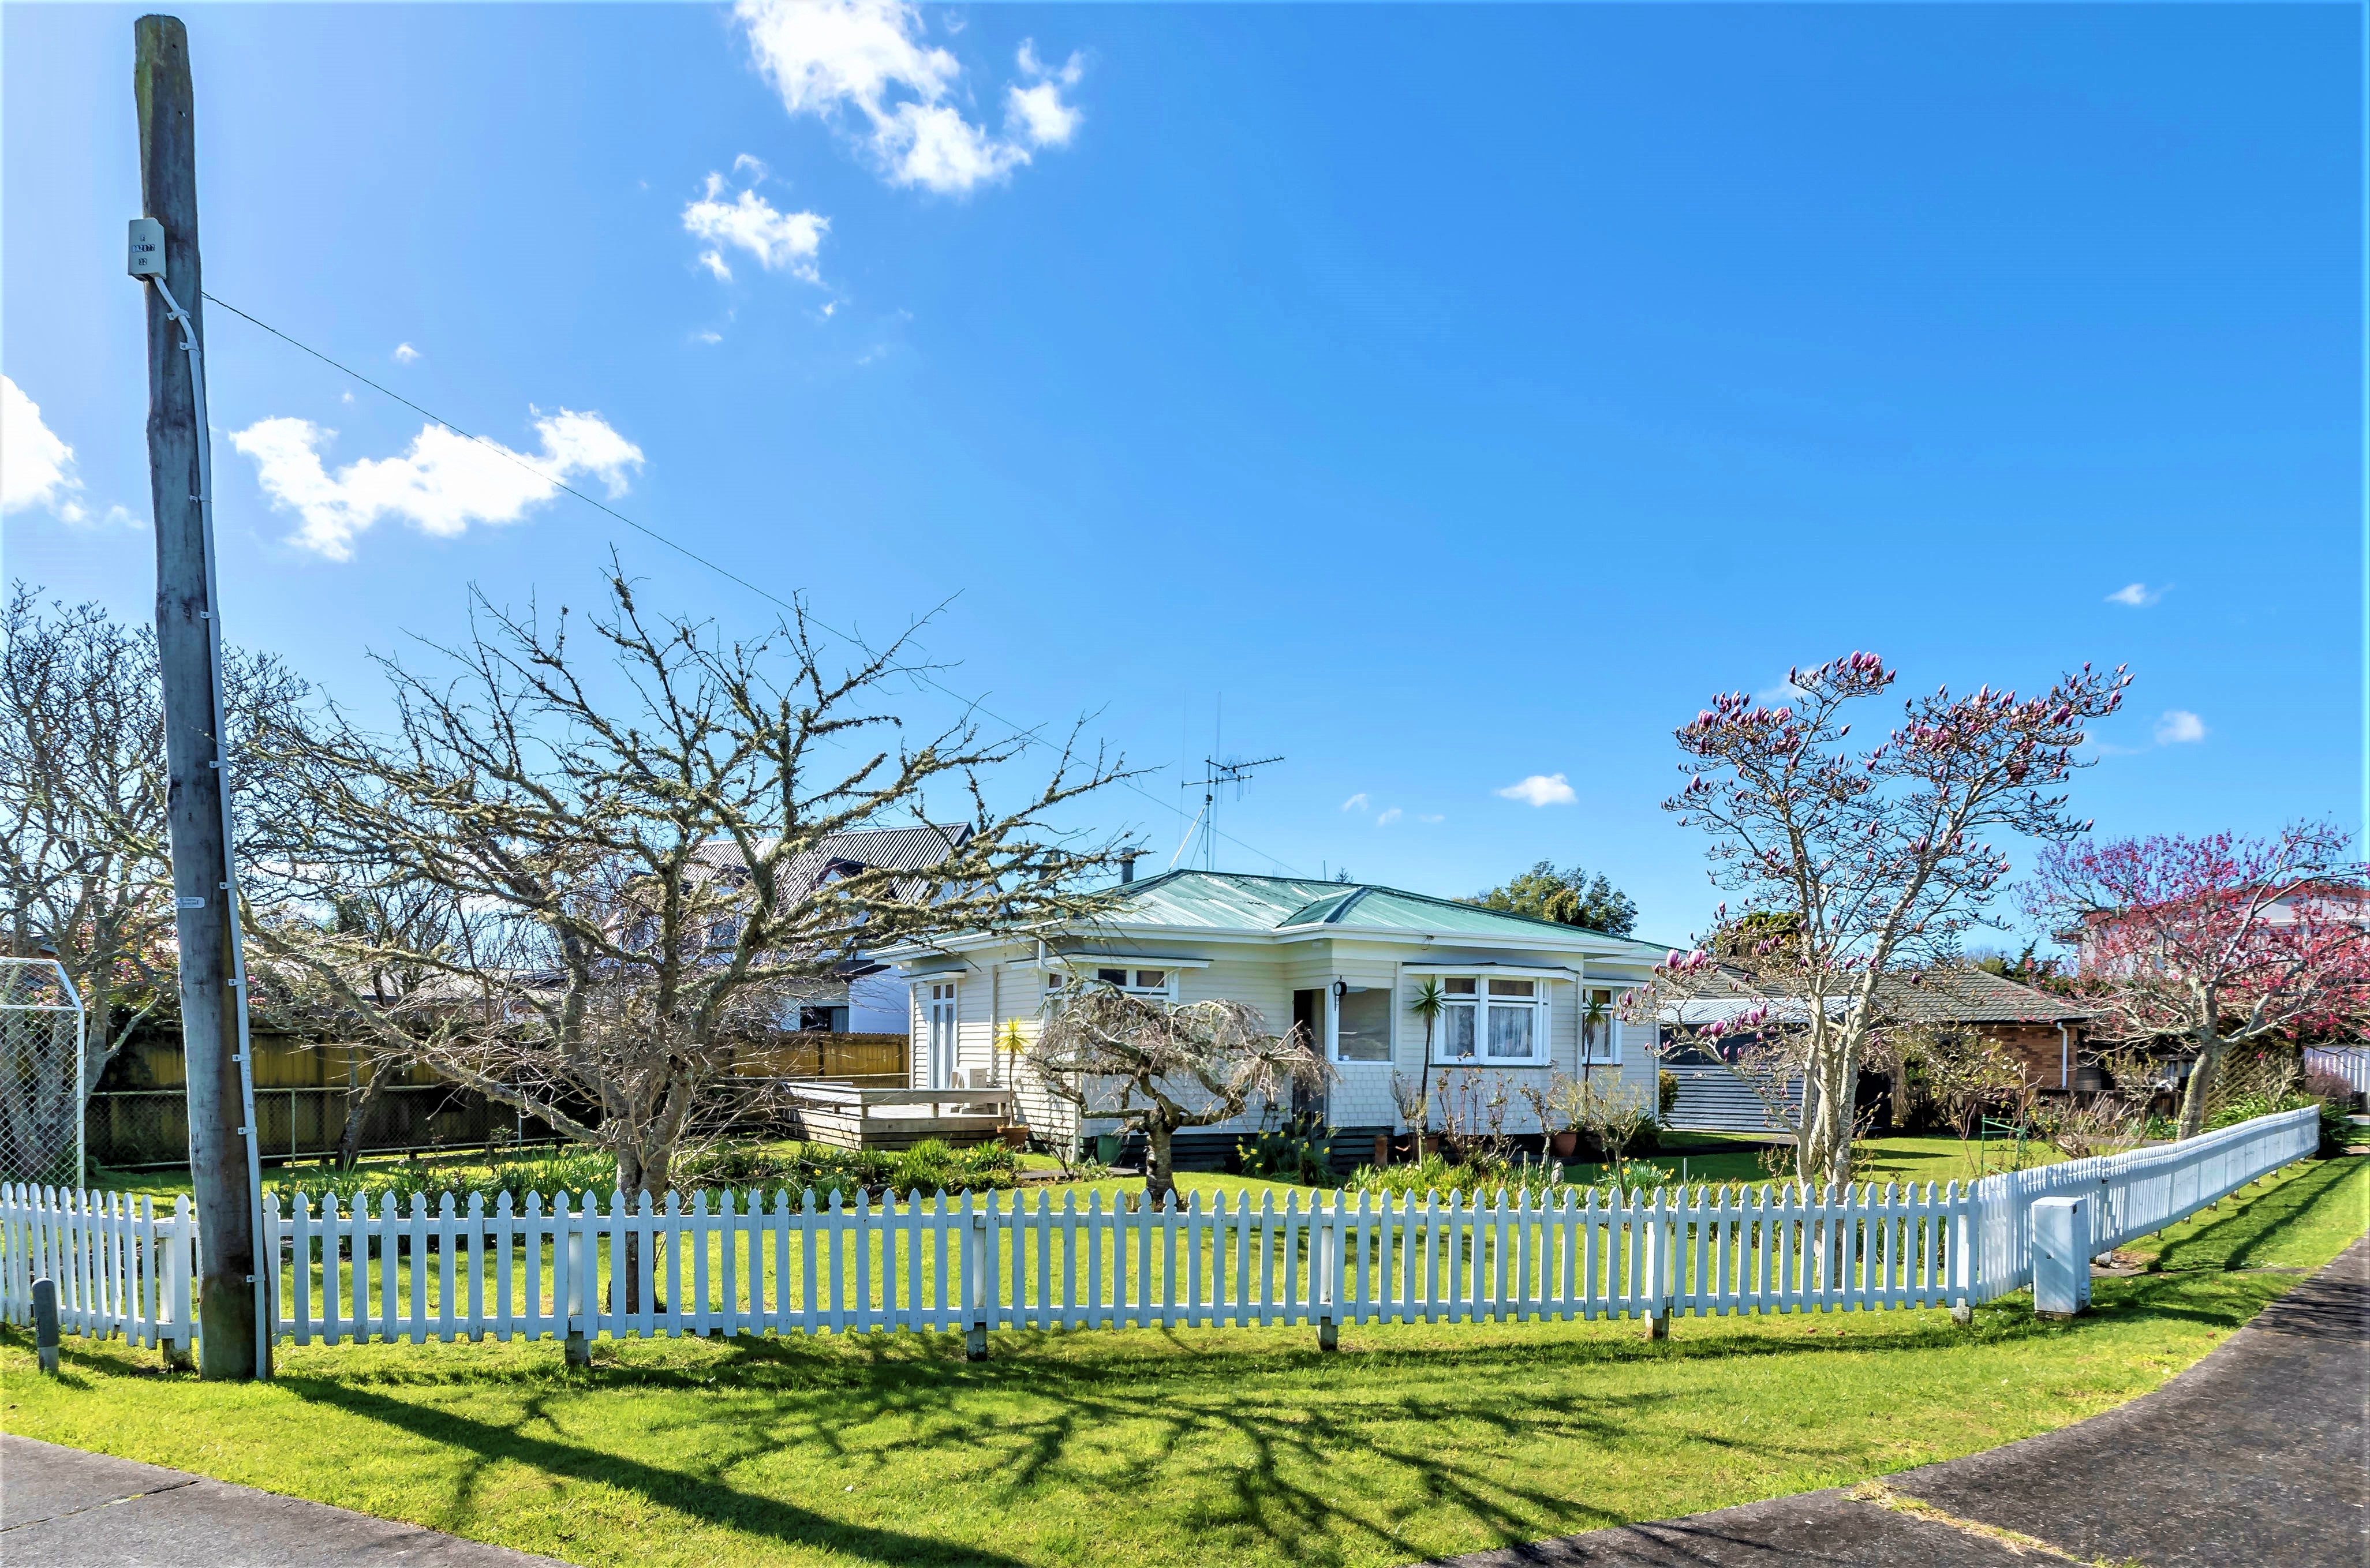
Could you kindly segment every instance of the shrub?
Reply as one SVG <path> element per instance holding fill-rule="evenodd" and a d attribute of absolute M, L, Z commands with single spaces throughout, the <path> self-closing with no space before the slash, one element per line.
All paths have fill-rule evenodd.
<path fill-rule="evenodd" d="M 2350 1145 L 2359 1140 L 2361 1130 L 2350 1120 L 2350 1097 L 2343 1101 L 2325 1099 L 2320 1102 L 2319 1127 L 2320 1140 L 2317 1154 L 2324 1160 L 2343 1155 Z"/>
<path fill-rule="evenodd" d="M 481 1195 L 489 1211 L 502 1193 L 510 1195 L 514 1209 L 522 1208 L 530 1192 L 540 1196 L 547 1207 L 560 1193 L 609 1192 L 616 1186 L 616 1159 L 604 1151 L 580 1147 L 563 1147 L 507 1161 L 496 1166 L 411 1163 L 338 1172 L 329 1168 L 286 1167 L 278 1179 L 266 1182 L 266 1192 L 277 1193 L 285 1207 L 293 1210 L 297 1195 L 305 1196 L 316 1214 L 333 1195 L 341 1211 L 351 1213 L 358 1200 L 375 1211 L 388 1194 L 396 1197 L 398 1208 L 408 1212 L 412 1194 L 420 1194 L 432 1213 L 446 1194 L 453 1196 L 456 1210 L 465 1211 L 471 1194 Z"/>
<path fill-rule="evenodd" d="M 819 1204 L 827 1204 L 834 1193 L 847 1202 L 862 1192 L 875 1197 L 999 1189 L 1015 1185 L 1018 1167 L 1016 1153 L 999 1142 L 959 1150 L 938 1139 L 927 1139 L 903 1150 L 844 1150 L 813 1143 L 768 1146 L 731 1146 L 709 1151 L 685 1162 L 676 1173 L 677 1188 L 728 1187 L 788 1192 L 795 1197 L 811 1189 Z"/>
<path fill-rule="evenodd" d="M 1369 1192 L 1385 1198 L 1458 1194 L 1485 1203 L 1499 1193 L 1528 1192 L 1534 1204 L 1548 1203 L 1562 1191 L 1587 1191 L 1586 1185 L 1566 1179 L 1566 1166 L 1557 1162 L 1470 1160 L 1455 1163 L 1436 1152 L 1417 1162 L 1383 1168 L 1361 1167 L 1346 1184 L 1352 1193 Z M 1676 1172 L 1666 1167 L 1631 1160 L 1622 1170 L 1619 1178 L 1608 1171 L 1593 1186 L 1607 1197 L 1632 1189 L 1646 1190 L 1676 1184 Z"/>
<path fill-rule="evenodd" d="M 1668 1070 L 1661 1070 L 1658 1076 L 1658 1117 L 1665 1122 L 1675 1109 L 1680 1091 L 1679 1080 L 1675 1074 Z"/>
<path fill-rule="evenodd" d="M 1306 1185 L 1332 1187 L 1341 1185 L 1332 1167 L 1321 1116 L 1311 1111 L 1290 1116 L 1279 1128 L 1262 1129 L 1236 1145 L 1240 1173 L 1247 1177 L 1277 1180 Z"/>

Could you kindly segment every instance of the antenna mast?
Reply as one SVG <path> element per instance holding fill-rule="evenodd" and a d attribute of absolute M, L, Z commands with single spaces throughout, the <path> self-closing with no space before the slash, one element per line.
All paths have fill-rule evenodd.
<path fill-rule="evenodd" d="M 1214 870 L 1215 814 L 1220 788 L 1232 784 L 1237 801 L 1241 800 L 1247 783 L 1256 770 L 1284 761 L 1282 755 L 1254 759 L 1205 757 L 1205 776 L 1200 783 L 1205 793 L 1201 818 L 1202 853 L 1205 870 Z"/>

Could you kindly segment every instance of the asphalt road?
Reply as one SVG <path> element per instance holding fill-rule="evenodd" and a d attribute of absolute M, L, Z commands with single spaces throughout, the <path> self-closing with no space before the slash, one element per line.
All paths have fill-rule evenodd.
<path fill-rule="evenodd" d="M 1877 1497 L 1831 1490 L 1460 1557 L 1455 1568 L 2000 1568 L 2063 1561 L 2189 1568 L 2370 1568 L 2370 1238 L 2363 1239 L 2166 1386 L 2114 1410 L 2054 1433 L 1893 1476 Z"/>
<path fill-rule="evenodd" d="M 10 1568 L 566 1568 L 565 1564 L 337 1507 L 273 1494 L 174 1471 L 11 1436 L 0 1436 L 0 1562 Z"/>

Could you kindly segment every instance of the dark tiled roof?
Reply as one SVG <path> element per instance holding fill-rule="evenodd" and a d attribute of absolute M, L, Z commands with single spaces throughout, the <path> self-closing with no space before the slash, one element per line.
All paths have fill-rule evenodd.
<path fill-rule="evenodd" d="M 2077 1001 L 1974 967 L 1938 967 L 1918 970 L 1895 971 L 1880 980 L 1878 995 L 1882 1011 L 1891 1017 L 1922 1023 L 2061 1023 L 2095 1017 L 2097 1010 Z M 1682 1005 L 1703 1009 L 1722 998 L 1733 998 L 1740 1003 L 1759 994 L 1724 965 L 1715 979 L 1699 978 L 1689 985 L 1692 996 L 1701 1000 Z"/>
<path fill-rule="evenodd" d="M 822 884 L 834 866 L 922 871 L 938 865 L 972 834 L 969 824 L 920 824 L 908 828 L 856 830 L 826 836 L 790 861 L 782 875 L 787 887 L 809 890 Z M 746 865 L 738 846 L 727 839 L 702 844 L 695 853 L 700 862 L 720 872 L 738 871 Z M 918 876 L 898 880 L 894 895 L 901 899 L 915 899 L 929 892 L 931 879 Z"/>

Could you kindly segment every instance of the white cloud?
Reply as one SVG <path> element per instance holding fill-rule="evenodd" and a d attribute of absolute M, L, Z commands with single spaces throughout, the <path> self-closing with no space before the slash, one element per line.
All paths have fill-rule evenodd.
<path fill-rule="evenodd" d="M 402 454 L 384 459 L 358 461 L 332 473 L 322 463 L 319 448 L 336 434 L 298 418 L 269 418 L 232 435 L 232 445 L 257 464 L 259 482 L 275 508 L 295 512 L 302 523 L 290 541 L 336 561 L 351 558 L 353 538 L 385 517 L 396 517 L 438 538 L 458 536 L 473 523 L 508 524 L 556 496 L 560 482 L 583 475 L 602 478 L 613 497 L 624 493 L 628 472 L 643 464 L 643 453 L 596 414 L 566 410 L 535 420 L 542 451 L 530 454 L 462 437 L 439 425 L 425 426 Z"/>
<path fill-rule="evenodd" d="M 1021 137 L 1036 146 L 1064 146 L 1071 141 L 1083 116 L 1080 110 L 1062 99 L 1063 88 L 1076 86 L 1083 74 L 1082 58 L 1074 52 L 1059 70 L 1047 67 L 1037 58 L 1032 39 L 1021 43 L 1017 57 L 1018 69 L 1034 83 L 1026 88 L 1016 85 L 1007 89 L 1007 123 L 1016 128 Z"/>
<path fill-rule="evenodd" d="M 1399 820 L 1403 815 L 1402 808 L 1391 807 L 1378 814 L 1376 821 L 1377 826 L 1388 826 Z"/>
<path fill-rule="evenodd" d="M 1075 85 L 1083 69 L 1075 54 L 1059 71 L 1048 71 L 1037 59 L 1032 45 L 1023 45 L 1019 64 L 1033 85 L 1009 89 L 1007 120 L 1017 139 L 1003 139 L 968 120 L 956 105 L 963 67 L 950 52 L 924 42 L 921 9 L 902 0 L 739 0 L 734 13 L 747 35 L 754 62 L 789 111 L 843 125 L 851 108 L 863 123 L 851 128 L 891 183 L 956 194 L 1007 178 L 1014 167 L 1030 162 L 1030 148 L 1065 144 L 1075 132 L 1079 112 L 1061 100 L 1061 88 Z"/>
<path fill-rule="evenodd" d="M 398 344 L 393 351 L 392 357 L 399 363 L 408 364 L 415 361 L 421 357 L 420 351 L 406 341 Z"/>
<path fill-rule="evenodd" d="M 2134 608 L 2144 608 L 2157 603 L 2163 596 L 2165 589 L 2161 587 L 2151 589 L 2143 582 L 2134 581 L 2105 596 L 2105 601 Z"/>
<path fill-rule="evenodd" d="M 1559 773 L 1552 775 L 1531 775 L 1512 785 L 1499 789 L 1496 793 L 1501 797 L 1521 800 L 1536 807 L 1556 805 L 1576 804 L 1576 795 L 1564 773 Z"/>
<path fill-rule="evenodd" d="M 1057 146 L 1068 144 L 1082 116 L 1077 109 L 1061 102 L 1059 86 L 1049 82 L 1024 88 L 1015 86 L 1007 90 L 1007 119 L 1029 142 L 1039 146 Z"/>
<path fill-rule="evenodd" d="M 1420 814 L 1416 818 L 1419 822 L 1428 824 L 1436 824 L 1444 820 L 1444 816 L 1441 814 Z"/>
<path fill-rule="evenodd" d="M 1369 796 L 1365 792 L 1360 792 L 1353 795 L 1344 801 L 1340 808 L 1342 812 L 1362 811 L 1369 805 Z"/>
<path fill-rule="evenodd" d="M 87 510 L 79 498 L 84 486 L 76 472 L 73 449 L 45 425 L 39 407 L 13 380 L 0 374 L 0 514 L 42 506 L 64 521 L 76 524 L 87 521 Z"/>
<path fill-rule="evenodd" d="M 2191 711 L 2175 709 L 2165 711 L 2155 728 L 2155 739 L 2159 745 L 2200 742 L 2207 736 L 2207 729 L 2199 715 Z"/>
<path fill-rule="evenodd" d="M 721 334 L 711 330 L 703 330 L 696 334 L 697 340 L 703 343 L 711 345 L 719 343 L 722 340 Z"/>
<path fill-rule="evenodd" d="M 821 282 L 815 261 L 831 220 L 810 211 L 781 212 L 754 189 L 743 189 L 726 200 L 726 179 L 720 173 L 708 174 L 702 195 L 687 204 L 681 216 L 685 231 L 714 246 L 698 258 L 719 280 L 730 281 L 732 274 L 721 252 L 727 247 L 747 252 L 767 271 L 786 271 L 811 282 Z M 763 165 L 743 154 L 735 163 L 735 172 L 753 166 L 763 178 Z"/>

